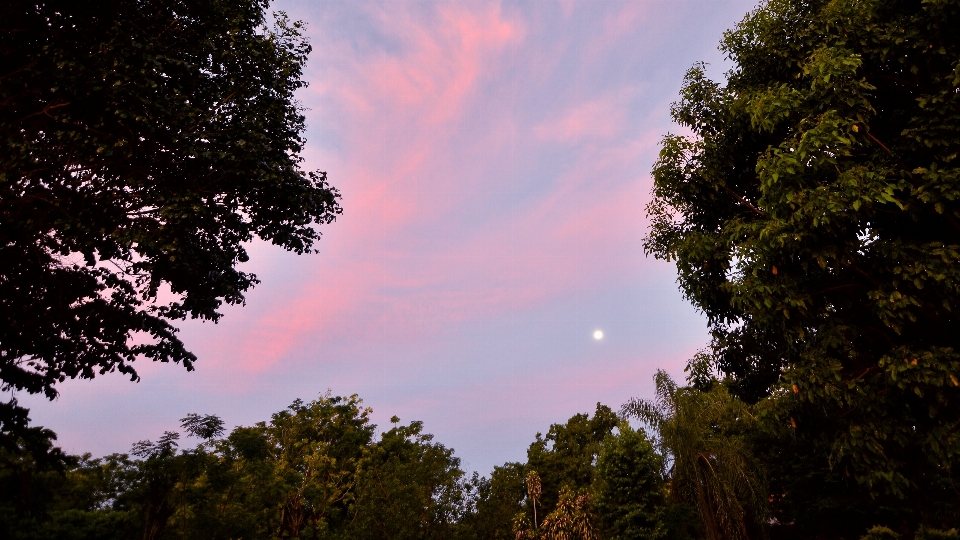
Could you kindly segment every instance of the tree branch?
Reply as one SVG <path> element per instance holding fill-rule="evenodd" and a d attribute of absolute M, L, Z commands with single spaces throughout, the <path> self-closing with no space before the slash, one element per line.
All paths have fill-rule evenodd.
<path fill-rule="evenodd" d="M 869 138 L 879 145 L 882 148 L 889 154 L 893 157 L 893 154 L 891 150 L 884 144 L 878 139 L 874 136 L 868 131 L 867 130 L 866 134 Z"/>
<path fill-rule="evenodd" d="M 742 204 L 746 206 L 750 209 L 757 214 L 762 216 L 766 216 L 767 214 L 752 204 L 747 200 L 726 186 L 721 184 L 720 187 L 725 190 L 734 197 L 739 200 Z"/>
<path fill-rule="evenodd" d="M 17 123 L 21 123 L 26 120 L 35 116 L 44 115 L 50 116 L 49 112 L 55 109 L 70 105 L 70 102 L 63 102 L 58 104 L 48 105 L 40 111 L 33 113 L 22 118 Z"/>

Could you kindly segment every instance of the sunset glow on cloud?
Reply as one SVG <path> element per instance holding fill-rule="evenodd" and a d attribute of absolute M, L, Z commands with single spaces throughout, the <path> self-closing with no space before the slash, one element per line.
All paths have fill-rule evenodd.
<path fill-rule="evenodd" d="M 305 22 L 314 50 L 308 65 L 309 88 L 300 94 L 308 118 L 306 168 L 324 170 L 343 196 L 344 216 L 323 229 L 319 255 L 293 256 L 262 243 L 252 244 L 249 268 L 263 280 L 242 308 L 230 308 L 220 325 L 185 323 L 182 336 L 199 358 L 194 374 L 170 365 L 141 366 L 143 381 L 135 385 L 115 376 L 66 384 L 58 402 L 27 401 L 36 422 L 53 428 L 68 451 L 125 452 L 135 440 L 155 437 L 190 412 L 221 414 L 231 426 L 263 420 L 298 397 L 309 399 L 329 388 L 336 394 L 360 393 L 381 425 L 392 415 L 425 421 L 425 428 L 482 474 L 503 461 L 521 459 L 534 434 L 602 402 L 616 408 L 631 395 L 649 395 L 653 373 L 660 366 L 680 376 L 686 359 L 707 342 L 705 324 L 677 293 L 673 266 L 645 258 L 642 247 L 651 182 L 649 174 L 662 136 L 673 129 L 668 115 L 686 69 L 699 59 L 712 62 L 718 77 L 723 67 L 715 44 L 754 3 L 744 1 L 472 2 L 313 2 L 280 1 L 274 6 Z"/>

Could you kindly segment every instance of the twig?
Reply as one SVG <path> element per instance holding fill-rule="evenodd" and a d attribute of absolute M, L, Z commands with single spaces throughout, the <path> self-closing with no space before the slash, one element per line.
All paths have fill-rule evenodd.
<path fill-rule="evenodd" d="M 893 157 L 893 154 L 891 150 L 879 140 L 869 132 L 867 132 L 866 135 L 880 146 L 889 154 Z"/>
<path fill-rule="evenodd" d="M 721 184 L 720 188 L 722 188 L 737 199 L 743 204 L 756 213 L 762 216 L 766 216 L 767 214 L 752 204 L 747 200 L 726 186 Z"/>

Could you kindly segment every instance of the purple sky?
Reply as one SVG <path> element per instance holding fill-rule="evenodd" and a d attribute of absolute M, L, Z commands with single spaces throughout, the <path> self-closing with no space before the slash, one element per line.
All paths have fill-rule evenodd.
<path fill-rule="evenodd" d="M 308 400 L 329 389 L 339 395 L 360 394 L 381 426 L 395 413 L 404 421 L 418 420 L 463 459 L 466 468 L 484 473 L 507 460 L 522 460 L 535 433 L 578 412 L 592 412 L 598 400 L 615 408 L 632 396 L 650 396 L 654 371 L 660 367 L 681 378 L 685 360 L 708 341 L 703 319 L 680 297 L 672 265 L 645 258 L 642 248 L 652 169 L 661 136 L 673 129 L 668 112 L 686 70 L 696 61 L 708 61 L 713 78 L 720 78 L 727 67 L 716 47 L 723 34 L 755 4 L 755 0 L 494 2 L 354 1 L 281 1 L 274 6 L 305 22 L 314 48 L 306 73 L 311 86 L 299 95 L 308 117 L 307 167 L 325 170 L 343 195 L 344 216 L 324 230 L 320 255 L 296 256 L 254 243 L 248 268 L 264 282 L 248 295 L 246 307 L 228 309 L 221 324 L 184 323 L 181 337 L 199 357 L 195 373 L 176 365 L 140 364 L 142 381 L 136 385 L 117 375 L 63 384 L 56 403 L 20 395 L 36 423 L 55 429 L 67 452 L 127 452 L 134 441 L 156 437 L 190 412 L 220 414 L 230 426 L 263 421 L 298 397 Z M 591 336 L 599 328 L 606 334 L 599 342 Z"/>

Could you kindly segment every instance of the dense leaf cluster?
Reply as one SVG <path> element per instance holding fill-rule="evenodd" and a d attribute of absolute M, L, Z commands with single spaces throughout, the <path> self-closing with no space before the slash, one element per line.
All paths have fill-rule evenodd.
<path fill-rule="evenodd" d="M 310 251 L 319 234 L 314 224 L 330 223 L 340 211 L 337 191 L 328 185 L 324 174 L 301 170 L 304 120 L 293 93 L 306 85 L 300 76 L 310 47 L 300 35 L 301 26 L 280 15 L 272 25 L 265 19 L 267 0 L 108 0 L 96 2 L 14 0 L 0 3 L 0 346 L 0 387 L 55 397 L 58 381 L 116 370 L 135 378 L 134 359 L 182 362 L 189 370 L 196 359 L 183 345 L 170 321 L 190 317 L 217 321 L 222 303 L 239 304 L 258 279 L 236 267 L 249 258 L 244 245 L 257 237 L 298 253 Z"/>
<path fill-rule="evenodd" d="M 434 441 L 418 421 L 403 426 L 395 416 L 389 429 L 378 434 L 358 396 L 338 397 L 327 395 L 308 403 L 298 400 L 266 422 L 227 431 L 218 416 L 190 414 L 182 420 L 183 434 L 201 440 L 195 447 L 181 451 L 181 432 L 166 432 L 157 440 L 134 443 L 131 453 L 100 458 L 68 456 L 50 452 L 51 436 L 20 439 L 19 447 L 0 449 L 0 537 L 14 539 L 71 539 L 258 538 L 514 540 L 524 536 L 545 540 L 586 538 L 627 540 L 667 538 L 666 488 L 663 461 L 645 434 L 617 421 L 619 433 L 612 433 L 610 408 L 598 405 L 596 416 L 576 415 L 566 423 L 551 425 L 548 440 L 589 441 L 586 445 L 544 445 L 540 435 L 529 449 L 544 470 L 545 494 L 550 505 L 538 506 L 540 518 L 534 519 L 525 483 L 532 464 L 509 463 L 495 468 L 490 477 L 466 476 L 452 450 Z M 44 443 L 51 459 L 39 463 L 29 444 Z"/>
<path fill-rule="evenodd" d="M 936 513 L 960 503 L 952 477 L 960 464 L 960 202 L 960 1 L 950 0 L 771 0 L 748 15 L 724 40 L 721 49 L 735 62 L 725 86 L 706 79 L 701 65 L 689 71 L 674 117 L 691 135 L 666 137 L 655 171 L 655 198 L 648 209 L 654 223 L 645 248 L 657 257 L 677 262 L 682 291 L 707 317 L 714 334 L 714 361 L 732 379 L 733 391 L 749 401 L 790 395 L 787 419 L 804 449 L 798 452 L 821 487 L 849 481 L 857 487 L 843 496 L 909 499 L 918 513 Z"/>
<path fill-rule="evenodd" d="M 394 416 L 389 429 L 378 434 L 359 398 L 325 396 L 308 403 L 298 400 L 268 421 L 227 431 L 218 416 L 192 414 L 182 419 L 182 432 L 166 432 L 158 440 L 134 443 L 131 453 L 98 458 L 66 456 L 51 446 L 51 432 L 35 429 L 14 448 L 0 448 L 0 537 L 15 539 L 225 538 L 276 539 L 629 540 L 859 539 L 956 540 L 957 512 L 930 512 L 914 502 L 871 499 L 828 474 L 816 453 L 782 420 L 791 413 L 791 398 L 770 398 L 751 405 L 736 398 L 729 390 L 731 382 L 708 379 L 695 368 L 683 387 L 662 372 L 656 375 L 657 400 L 629 400 L 618 419 L 599 403 L 595 415 L 579 414 L 535 437 L 525 462 L 497 466 L 488 477 L 466 476 L 452 450 L 432 440 L 419 421 L 404 425 Z M 624 421 L 631 416 L 640 418 L 653 437 Z M 181 451 L 182 435 L 201 440 L 195 447 Z"/>
<path fill-rule="evenodd" d="M 473 489 L 452 452 L 422 432 L 422 423 L 396 424 L 376 437 L 376 427 L 368 421 L 370 412 L 355 395 L 346 398 L 327 395 L 307 404 L 298 400 L 270 420 L 224 434 L 222 421 L 214 416 L 190 415 L 182 421 L 187 435 L 205 437 L 195 448 L 179 451 L 180 432 L 167 432 L 159 440 L 136 442 L 131 455 L 119 454 L 96 459 L 75 457 L 60 470 L 32 462 L 31 453 L 0 451 L 0 537 L 13 539 L 246 538 L 404 539 L 457 538 L 457 525 L 468 510 Z"/>
<path fill-rule="evenodd" d="M 544 540 L 578 540 L 687 539 L 687 528 L 697 529 L 696 517 L 689 515 L 682 500 L 670 499 L 663 455 L 657 452 L 645 431 L 634 429 L 608 407 L 598 403 L 594 415 L 576 414 L 564 423 L 551 425 L 545 435 L 539 432 L 527 450 L 527 463 L 511 463 L 495 468 L 489 480 L 481 480 L 501 489 L 496 507 L 488 500 L 478 499 L 475 518 L 489 538 Z M 672 518 L 681 515 L 691 518 L 689 524 Z M 531 482 L 537 483 L 539 489 L 531 490 Z"/>

